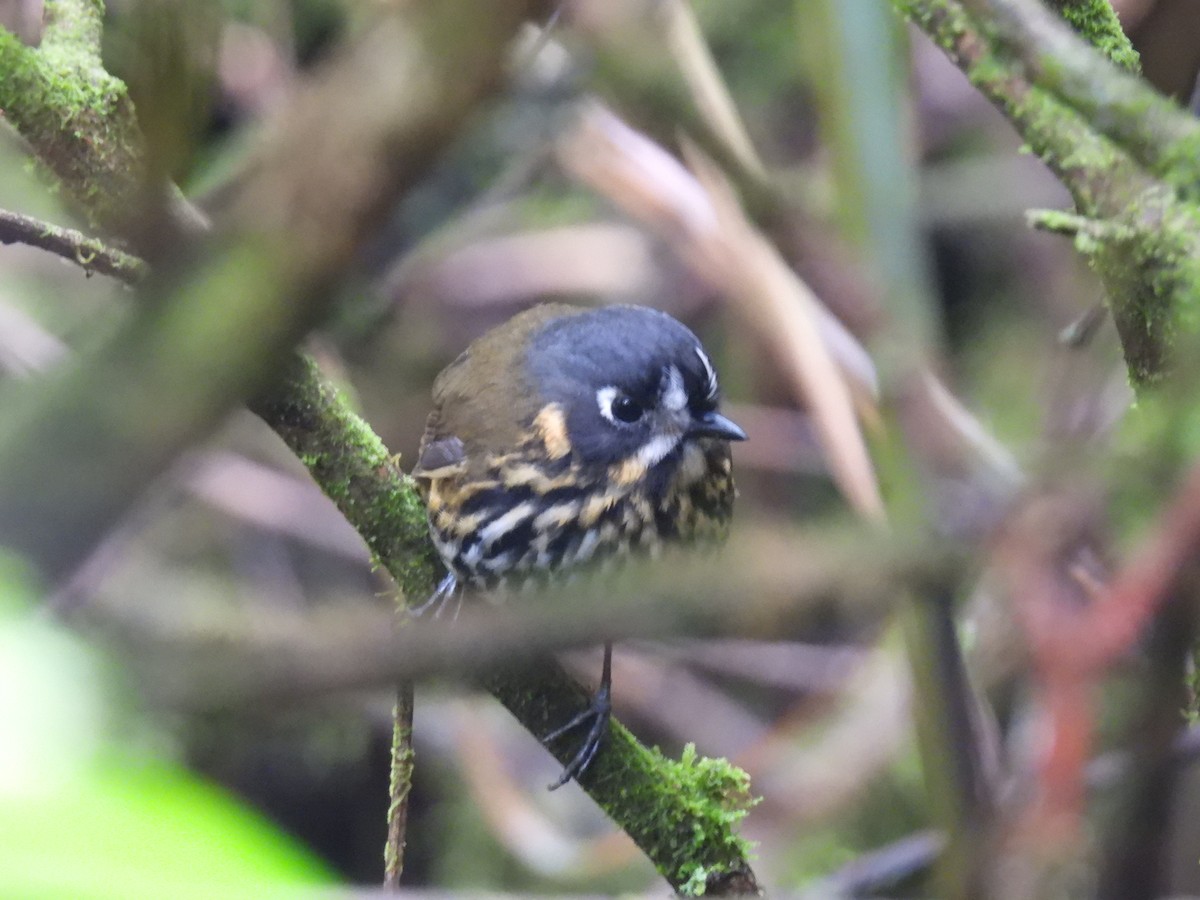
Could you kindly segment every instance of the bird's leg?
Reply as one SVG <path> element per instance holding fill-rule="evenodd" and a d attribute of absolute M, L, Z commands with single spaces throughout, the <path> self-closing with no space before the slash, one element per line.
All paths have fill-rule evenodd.
<path fill-rule="evenodd" d="M 549 786 L 549 790 L 555 790 L 572 778 L 577 778 L 583 774 L 594 759 L 604 738 L 611 715 L 611 677 L 612 643 L 607 641 L 604 645 L 603 665 L 600 685 L 588 707 L 563 725 L 543 737 L 543 743 L 547 745 L 584 724 L 591 723 L 583 743 L 575 755 L 565 767 L 558 780 Z"/>
<path fill-rule="evenodd" d="M 453 572 L 448 572 L 439 583 L 429 598 L 418 606 L 409 609 L 409 614 L 415 617 L 421 617 L 430 610 L 434 609 L 434 618 L 440 618 L 448 600 L 454 596 L 458 596 L 459 604 L 455 611 L 454 618 L 457 619 L 458 612 L 461 607 L 461 593 L 458 589 L 458 582 Z"/>

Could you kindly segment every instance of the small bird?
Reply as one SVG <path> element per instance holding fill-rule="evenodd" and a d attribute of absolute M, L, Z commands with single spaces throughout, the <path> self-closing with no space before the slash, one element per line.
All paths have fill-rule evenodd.
<path fill-rule="evenodd" d="M 480 337 L 435 379 L 433 404 L 413 474 L 427 509 L 432 539 L 449 573 L 429 602 L 441 601 L 463 588 L 487 593 L 512 590 L 610 560 L 657 553 L 667 544 L 721 539 L 727 530 L 735 495 L 729 442 L 747 438 L 743 430 L 718 412 L 720 394 L 715 368 L 694 333 L 668 314 L 641 306 L 576 307 L 549 303 L 529 309 Z M 589 710 L 542 738 L 547 744 L 590 722 L 584 742 L 552 789 L 581 774 L 593 760 L 606 730 L 611 708 L 611 644 L 606 644 L 600 687 Z"/>

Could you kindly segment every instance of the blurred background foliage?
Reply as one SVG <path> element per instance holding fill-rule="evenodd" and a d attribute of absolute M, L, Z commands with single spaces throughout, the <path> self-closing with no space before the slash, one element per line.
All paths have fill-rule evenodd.
<path fill-rule="evenodd" d="M 384 834 L 392 701 L 389 689 L 215 710 L 182 707 L 137 679 L 139 648 L 176 637 L 269 632 L 273 618 L 337 616 L 347 609 L 393 602 L 360 541 L 272 433 L 241 411 L 158 480 L 95 557 L 53 600 L 69 627 L 34 612 L 21 574 L 6 568 L 0 624 L 0 779 L 53 783 L 35 810 L 0 814 L 0 895 L 13 896 L 210 895 L 261 884 L 378 883 Z M 1119 419 L 1129 397 L 1115 335 L 1105 326 L 1080 350 L 1065 350 L 1059 335 L 1098 304 L 1101 289 L 1066 239 L 1027 228 L 1028 207 L 1066 208 L 1069 196 L 942 53 L 877 1 L 696 0 L 694 12 L 776 196 L 746 203 L 825 302 L 852 321 L 863 281 L 936 298 L 935 314 L 904 327 L 941 350 L 945 375 L 964 405 L 1021 461 L 1074 414 Z M 740 523 L 840 520 L 844 514 L 809 421 L 774 358 L 663 240 L 563 173 L 546 149 L 582 92 L 596 90 L 631 124 L 669 145 L 680 136 L 680 88 L 656 35 L 621 29 L 621 6 L 580 2 L 570 19 L 515 51 L 513 86 L 477 114 L 424 181 L 407 195 L 359 255 L 334 319 L 312 342 L 391 450 L 412 461 L 422 431 L 433 376 L 474 337 L 537 299 L 645 301 L 693 325 L 717 361 L 731 412 L 753 438 L 736 449 Z M 894 894 L 927 894 L 930 813 L 896 673 L 872 649 L 880 633 L 831 617 L 818 628 L 765 645 L 737 640 L 620 645 L 616 665 L 616 712 L 643 740 L 677 756 L 685 742 L 746 767 L 762 800 L 746 822 L 763 882 L 787 889 L 816 884 L 881 845 L 915 862 L 898 866 Z M 406 885 L 529 891 L 655 889 L 653 871 L 574 785 L 546 794 L 556 764 L 488 698 L 449 681 L 420 685 Z M 212 208 L 253 145 L 256 131 L 342 37 L 370 28 L 376 3 L 309 0 L 177 4 L 110 0 L 105 18 L 104 63 L 129 85 L 155 165 Z M 0 247 L 0 367 L 13 383 L 101 343 L 131 314 L 129 289 L 21 244 Z M 1200 18 L 1189 0 L 1121 0 L 1115 4 L 1155 86 L 1185 102 L 1200 67 Z M 8 128 L 0 132 L 0 207 L 61 223 L 78 222 Z M 1123 481 L 1114 512 L 1127 540 L 1170 486 L 1150 461 Z M 1016 641 L 986 641 L 986 608 L 966 636 L 973 665 L 985 672 L 1020 666 Z M 1180 834 L 1175 892 L 1200 892 L 1194 842 Z M 40 3 L 0 4 L 9 28 L 34 41 Z M 186 17 L 187 28 L 160 29 L 159 16 Z M 596 654 L 571 655 L 586 679 Z"/>

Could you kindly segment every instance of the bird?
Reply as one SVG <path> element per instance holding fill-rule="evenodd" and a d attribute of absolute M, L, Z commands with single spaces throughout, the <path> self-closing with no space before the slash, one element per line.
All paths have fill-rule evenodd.
<path fill-rule="evenodd" d="M 434 379 L 433 402 L 412 475 L 426 507 L 432 541 L 448 572 L 426 606 L 467 592 L 504 595 L 640 556 L 655 556 L 670 545 L 720 541 L 728 531 L 735 496 L 730 443 L 747 439 L 744 430 L 718 411 L 721 394 L 714 365 L 695 334 L 668 313 L 637 304 L 585 307 L 548 303 L 531 307 L 479 337 Z M 597 754 L 611 714 L 611 643 L 605 643 L 600 685 L 588 710 L 541 738 L 547 746 L 587 724 L 585 739 L 551 790 L 584 773 Z"/>

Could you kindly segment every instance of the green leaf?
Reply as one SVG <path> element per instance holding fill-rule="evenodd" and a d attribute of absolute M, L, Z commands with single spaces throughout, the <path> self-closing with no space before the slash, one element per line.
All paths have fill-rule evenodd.
<path fill-rule="evenodd" d="M 138 898 L 268 896 L 273 893 L 294 895 L 294 887 L 330 885 L 332 877 L 317 861 L 260 818 L 214 788 L 179 769 L 163 764 L 135 765 L 127 762 L 97 765 L 84 775 L 47 791 L 12 792 L 0 797 L 0 897 Z"/>
<path fill-rule="evenodd" d="M 45 616 L 30 612 L 35 594 L 18 563 L 0 557 L 0 761 L 0 897 L 122 898 L 261 897 L 277 894 L 295 896 L 297 887 L 330 886 L 334 877 L 313 856 L 222 791 L 170 762 L 132 756 L 114 735 L 106 693 L 103 660 L 75 636 Z"/>

